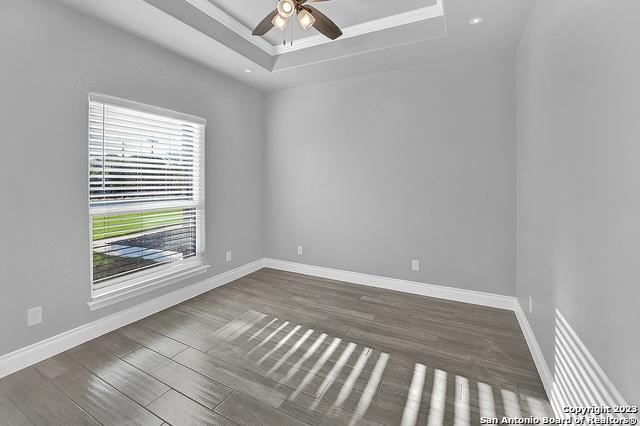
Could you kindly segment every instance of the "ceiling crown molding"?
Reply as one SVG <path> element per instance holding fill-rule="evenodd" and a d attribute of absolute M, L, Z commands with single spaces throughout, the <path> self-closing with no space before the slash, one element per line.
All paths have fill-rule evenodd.
<path fill-rule="evenodd" d="M 215 20 L 270 55 L 275 56 L 316 46 L 328 43 L 333 41 L 319 34 L 296 40 L 295 45 L 272 45 L 263 38 L 252 35 L 252 30 L 207 0 L 183 0 Z M 373 20 L 343 28 L 343 34 L 340 40 L 359 36 L 378 31 L 439 17 L 444 15 L 443 0 L 436 0 L 436 4 L 429 6 Z"/>
<path fill-rule="evenodd" d="M 229 29 L 261 49 L 272 56 L 276 55 L 274 46 L 261 37 L 256 37 L 252 35 L 253 31 L 207 0 L 185 0 L 185 1 L 228 28 Z"/>

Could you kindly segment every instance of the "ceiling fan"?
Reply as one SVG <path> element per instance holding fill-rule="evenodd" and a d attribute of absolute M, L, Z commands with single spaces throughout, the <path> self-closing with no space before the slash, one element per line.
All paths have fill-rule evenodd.
<path fill-rule="evenodd" d="M 307 4 L 310 3 L 321 2 L 329 0 L 279 0 L 277 4 L 277 8 L 266 16 L 257 26 L 252 33 L 255 36 L 261 36 L 265 34 L 274 27 L 278 28 L 281 32 L 285 30 L 292 15 L 296 14 L 303 31 L 313 27 L 330 39 L 334 40 L 341 36 L 342 32 L 336 24 L 315 8 Z"/>

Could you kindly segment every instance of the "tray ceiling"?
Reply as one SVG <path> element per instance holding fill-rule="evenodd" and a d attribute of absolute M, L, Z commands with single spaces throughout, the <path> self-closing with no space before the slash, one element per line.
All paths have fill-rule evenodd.
<path fill-rule="evenodd" d="M 274 28 L 263 37 L 256 37 L 251 34 L 255 26 L 269 13 L 274 10 L 277 0 L 182 0 L 232 31 L 271 56 L 276 56 L 329 43 L 330 40 L 312 28 L 304 32 L 295 21 L 287 28 L 286 35 L 287 44 L 282 43 L 285 36 L 282 32 Z M 426 21 L 433 18 L 444 18 L 443 0 L 407 0 L 403 2 L 393 2 L 385 0 L 334 0 L 313 4 L 322 12 L 334 20 L 344 33 L 338 41 Z M 362 51 L 378 48 L 376 46 L 366 45 Z M 163 0 L 144 0 L 154 4 Z"/>
<path fill-rule="evenodd" d="M 341 28 L 345 28 L 423 8 L 436 4 L 436 0 L 406 0 L 400 1 L 378 0 L 333 0 L 312 5 L 318 9 L 333 20 Z M 206 0 L 236 20 L 251 31 L 268 13 L 275 9 L 277 1 L 273 0 Z M 289 30 L 293 30 L 293 41 L 319 34 L 314 28 L 304 32 L 296 22 L 287 29 L 287 38 L 289 38 Z M 282 45 L 283 33 L 274 28 L 263 38 L 274 46 Z"/>
<path fill-rule="evenodd" d="M 294 32 L 294 45 L 282 46 L 278 30 L 272 30 L 266 38 L 251 36 L 252 28 L 276 5 L 276 0 L 167 0 L 56 0 L 62 3 L 232 77 L 267 90 L 271 90 L 356 77 L 437 63 L 443 60 L 513 51 L 520 38 L 535 0 L 407 0 L 400 2 L 389 0 L 336 0 L 313 4 L 342 27 L 344 35 L 333 42 L 313 30 Z M 484 17 L 482 25 L 471 25 L 472 17 Z"/>

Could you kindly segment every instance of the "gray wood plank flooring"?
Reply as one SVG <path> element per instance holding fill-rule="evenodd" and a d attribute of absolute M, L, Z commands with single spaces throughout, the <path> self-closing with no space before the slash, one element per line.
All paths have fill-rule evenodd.
<path fill-rule="evenodd" d="M 0 426 L 15 426 L 30 425 L 32 424 L 25 415 L 21 412 L 4 392 L 0 390 Z"/>
<path fill-rule="evenodd" d="M 504 310 L 408 294 L 268 269 L 264 269 L 0 379 L 0 425 L 164 424 L 173 425 L 400 425 L 479 424 L 480 416 L 498 416 L 518 412 L 525 416 L 552 415 L 545 392 L 514 314 Z"/>
<path fill-rule="evenodd" d="M 52 380 L 53 384 L 95 419 L 103 425 L 140 424 L 159 425 L 164 422 L 100 379 L 83 368 L 78 367 L 61 374 Z"/>
<path fill-rule="evenodd" d="M 182 426 L 199 425 L 204 424 L 209 425 L 230 426 L 235 424 L 223 416 L 208 409 L 180 393 L 172 389 L 152 403 L 147 408 L 155 414 L 165 420 L 170 424 L 176 426 Z"/>

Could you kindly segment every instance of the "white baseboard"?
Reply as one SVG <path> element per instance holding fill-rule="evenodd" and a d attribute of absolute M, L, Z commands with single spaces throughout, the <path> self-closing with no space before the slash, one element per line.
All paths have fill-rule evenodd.
<path fill-rule="evenodd" d="M 514 304 L 516 317 L 523 333 L 529 349 L 548 397 L 551 400 L 553 392 L 553 377 L 532 329 L 530 325 L 523 309 L 517 298 Z M 560 407 L 556 407 L 552 402 L 552 407 L 557 417 L 561 417 L 563 413 L 555 411 Z"/>
<path fill-rule="evenodd" d="M 197 296 L 210 290 L 228 283 L 263 268 L 264 260 L 260 259 L 189 286 L 182 288 L 132 307 L 70 330 L 7 354 L 0 357 L 0 378 L 36 363 L 114 330 Z"/>
<path fill-rule="evenodd" d="M 562 408 L 566 403 L 563 399 L 548 365 L 522 307 L 518 300 L 514 297 L 409 281 L 273 259 L 263 258 L 189 286 L 177 290 L 57 335 L 7 354 L 0 357 L 0 378 L 36 363 L 109 332 L 180 303 L 252 273 L 265 267 L 302 274 L 403 292 L 505 309 L 514 311 L 556 416 L 563 417 Z M 601 388 L 601 400 L 616 402 L 620 405 L 627 405 L 581 341 L 578 345 L 580 351 L 577 356 L 589 358 L 588 366 L 596 366 L 592 377 L 599 377 L 598 381 L 591 385 L 590 389 Z M 575 335 L 576 342 L 580 339 Z"/>
<path fill-rule="evenodd" d="M 287 261 L 265 258 L 264 266 L 270 268 L 297 273 L 380 288 L 438 298 L 504 309 L 513 311 L 516 302 L 514 297 L 430 284 L 372 275 L 304 264 Z"/>
<path fill-rule="evenodd" d="M 358 273 L 271 259 L 260 259 L 219 275 L 161 296 L 49 338 L 7 354 L 0 357 L 0 378 L 119 328 L 235 280 L 265 267 L 354 283 L 363 285 L 452 300 L 512 310 L 515 306 L 513 297 L 473 291 Z"/>
<path fill-rule="evenodd" d="M 524 310 L 517 300 L 515 306 L 515 313 L 528 345 L 551 406 L 556 416 L 560 418 L 566 418 L 570 416 L 564 412 L 563 407 L 569 407 L 606 406 L 610 407 L 617 406 L 624 407 L 629 405 L 586 346 L 582 340 L 560 312 L 556 308 L 555 324 L 554 372 L 550 369 L 534 334 Z M 612 414 L 613 417 L 638 419 L 636 414 Z"/>

